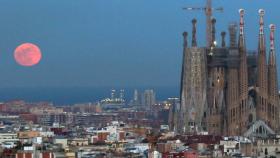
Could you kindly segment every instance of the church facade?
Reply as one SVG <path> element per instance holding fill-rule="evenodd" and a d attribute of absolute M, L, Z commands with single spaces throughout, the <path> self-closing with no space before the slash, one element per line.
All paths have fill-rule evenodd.
<path fill-rule="evenodd" d="M 236 24 L 230 24 L 229 29 L 230 42 L 226 46 L 225 32 L 221 32 L 222 41 L 219 47 L 216 42 L 216 27 L 215 29 L 216 20 L 212 18 L 212 41 L 211 47 L 198 47 L 196 35 L 196 19 L 192 20 L 192 39 L 190 43 L 188 40 L 188 32 L 183 32 L 184 44 L 183 59 L 181 81 L 180 106 L 174 112 L 176 122 L 172 127 L 176 132 L 184 134 L 193 133 L 206 132 L 217 135 L 243 135 L 251 130 L 255 135 L 265 135 L 267 131 L 272 132 L 279 132 L 279 99 L 277 73 L 277 67 L 274 40 L 275 25 L 270 25 L 270 42 L 269 51 L 267 52 L 265 37 L 264 10 L 260 9 L 259 14 L 260 18 L 259 25 L 258 46 L 258 51 L 247 51 L 246 46 L 244 15 L 244 10 L 240 8 L 239 12 L 240 16 L 239 31 Z"/>

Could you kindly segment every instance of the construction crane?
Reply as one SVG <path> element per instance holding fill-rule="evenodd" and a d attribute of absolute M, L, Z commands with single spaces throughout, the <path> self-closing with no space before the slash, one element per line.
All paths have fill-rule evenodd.
<path fill-rule="evenodd" d="M 211 34 L 212 30 L 211 31 L 212 27 L 211 19 L 214 11 L 223 12 L 223 8 L 222 7 L 216 8 L 212 8 L 212 0 L 207 0 L 206 6 L 204 7 L 186 7 L 182 8 L 185 10 L 192 11 L 204 11 L 206 16 L 206 37 L 207 47 L 211 47 L 212 43 L 212 32 Z"/>

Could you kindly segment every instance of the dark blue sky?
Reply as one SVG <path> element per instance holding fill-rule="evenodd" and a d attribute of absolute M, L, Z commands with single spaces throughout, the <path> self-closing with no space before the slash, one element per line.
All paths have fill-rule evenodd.
<path fill-rule="evenodd" d="M 191 30 L 190 20 L 194 17 L 198 18 L 198 37 L 200 46 L 205 43 L 205 18 L 203 12 L 185 12 L 181 8 L 185 6 L 201 6 L 205 5 L 205 0 L 39 0 L 0 0 L 0 87 L 26 87 L 33 86 L 46 87 L 98 86 L 129 87 L 152 86 L 178 86 L 180 78 L 182 51 L 182 39 L 181 32 Z M 280 27 L 279 12 L 280 0 L 213 0 L 216 7 L 222 6 L 226 9 L 224 13 L 216 13 L 218 31 L 227 30 L 228 23 L 239 19 L 238 9 L 243 7 L 246 11 L 246 31 L 247 45 L 249 49 L 257 49 L 258 23 L 258 9 L 263 7 L 266 11 L 265 22 L 266 26 L 273 22 Z M 30 68 L 22 67 L 16 64 L 13 58 L 13 51 L 19 43 L 30 42 L 39 45 L 44 55 L 40 64 Z M 280 53 L 279 41 L 280 35 L 277 29 L 277 49 Z M 268 34 L 268 27 L 265 32 Z"/>

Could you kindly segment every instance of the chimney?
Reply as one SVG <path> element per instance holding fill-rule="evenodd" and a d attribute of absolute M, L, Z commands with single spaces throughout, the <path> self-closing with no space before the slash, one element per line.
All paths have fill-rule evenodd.
<path fill-rule="evenodd" d="M 197 20 L 195 19 L 193 19 L 192 22 L 193 27 L 192 32 L 192 47 L 197 47 L 196 31 L 196 26 Z"/>

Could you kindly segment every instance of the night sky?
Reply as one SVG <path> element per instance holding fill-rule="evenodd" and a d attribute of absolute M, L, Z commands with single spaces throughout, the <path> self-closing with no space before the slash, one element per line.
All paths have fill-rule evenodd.
<path fill-rule="evenodd" d="M 203 47 L 205 40 L 205 17 L 203 12 L 191 12 L 183 11 L 181 7 L 190 6 L 204 6 L 206 0 L 0 0 L 0 87 L 66 87 L 109 86 L 128 87 L 151 86 L 169 86 L 173 87 L 179 85 L 182 59 L 182 31 L 191 32 L 191 19 L 195 16 L 198 20 L 198 44 Z M 258 25 L 258 8 L 266 9 L 265 21 L 267 40 L 269 31 L 268 24 L 273 23 L 280 27 L 279 12 L 280 0 L 213 0 L 216 7 L 224 6 L 224 13 L 214 13 L 217 19 L 218 43 L 220 43 L 220 32 L 226 30 L 229 23 L 239 19 L 238 8 L 245 8 L 245 21 L 247 44 L 248 49 L 253 50 L 257 49 Z M 38 45 L 41 49 L 43 57 L 41 62 L 33 67 L 23 67 L 18 65 L 13 58 L 13 51 L 20 43 L 30 42 Z M 280 33 L 277 28 L 276 35 L 277 49 L 280 53 L 279 41 Z M 280 59 L 278 54 L 278 63 Z"/>

